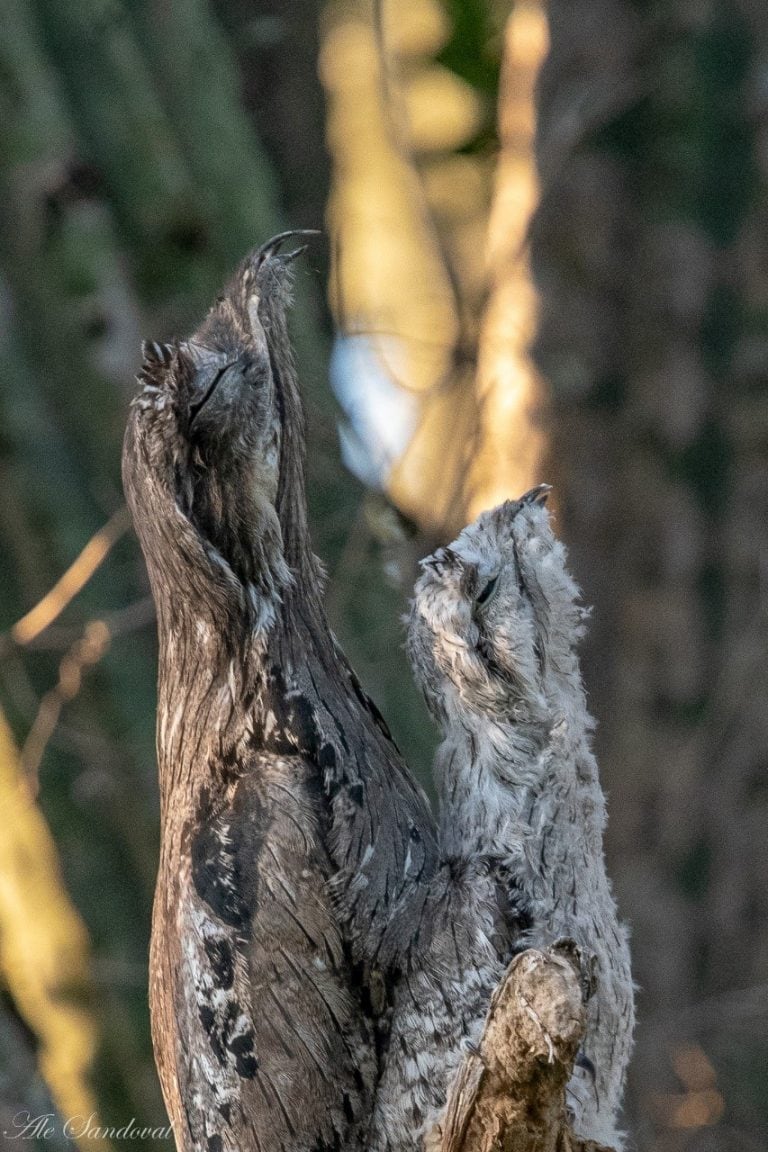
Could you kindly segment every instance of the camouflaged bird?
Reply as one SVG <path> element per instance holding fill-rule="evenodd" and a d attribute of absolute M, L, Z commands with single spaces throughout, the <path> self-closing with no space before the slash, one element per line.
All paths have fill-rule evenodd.
<path fill-rule="evenodd" d="M 620 1147 L 617 1119 L 635 1022 L 627 934 L 619 921 L 603 859 L 604 800 L 589 739 L 593 725 L 587 709 L 576 650 L 585 614 L 566 566 L 565 547 L 554 538 L 545 504 L 548 486 L 541 486 L 522 498 L 484 514 L 451 544 L 423 562 L 408 623 L 408 650 L 414 673 L 443 732 L 434 770 L 440 799 L 439 843 L 442 866 L 422 901 L 422 920 L 397 993 L 389 1045 L 371 1131 L 371 1152 L 416 1149 L 441 1115 L 449 1085 L 468 1043 L 478 1041 L 491 995 L 513 954 L 527 947 L 546 947 L 561 938 L 573 939 L 593 967 L 594 983 L 583 1050 L 567 1095 L 576 1133 L 606 1145 Z"/>
<path fill-rule="evenodd" d="M 322 574 L 309 545 L 305 508 L 303 415 L 286 327 L 290 255 L 280 256 L 281 235 L 247 258 L 194 336 L 173 345 L 148 344 L 124 443 L 124 485 L 149 572 L 159 627 L 158 752 L 161 798 L 161 855 L 153 918 L 150 976 L 153 1040 L 166 1104 L 181 1152 L 328 1152 L 360 1147 L 368 1123 L 377 1073 L 372 1003 L 387 986 L 383 955 L 394 965 L 405 946 L 392 911 L 407 908 L 435 868 L 435 835 L 425 799 L 401 761 L 382 719 L 362 690 L 328 629 L 321 602 Z"/>

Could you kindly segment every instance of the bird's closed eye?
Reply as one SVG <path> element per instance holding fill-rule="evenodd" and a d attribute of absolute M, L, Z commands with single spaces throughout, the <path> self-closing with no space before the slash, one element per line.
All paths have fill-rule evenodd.
<path fill-rule="evenodd" d="M 475 599 L 478 606 L 484 606 L 492 597 L 496 589 L 498 582 L 498 576 L 497 576 L 490 579 L 485 585 Z"/>
<path fill-rule="evenodd" d="M 208 386 L 197 399 L 189 404 L 189 412 L 190 428 L 200 412 L 213 395 L 224 374 L 230 366 L 230 363 L 219 369 Z"/>

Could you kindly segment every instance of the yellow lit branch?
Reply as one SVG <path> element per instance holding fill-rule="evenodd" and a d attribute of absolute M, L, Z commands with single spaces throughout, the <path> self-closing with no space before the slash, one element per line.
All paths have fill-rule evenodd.
<path fill-rule="evenodd" d="M 55 845 L 42 814 L 30 796 L 20 766 L 17 752 L 5 719 L 0 712 L 0 806 L 5 824 L 0 842 L 0 971 L 18 1010 L 39 1040 L 39 1066 L 61 1116 L 86 1119 L 96 1112 L 95 1099 L 87 1081 L 97 1045 L 96 1023 L 84 1004 L 88 990 L 88 942 L 85 927 L 69 899 L 60 872 Z M 87 1148 L 108 1148 L 104 1140 L 88 1140 Z"/>
<path fill-rule="evenodd" d="M 476 134 L 483 112 L 476 91 L 433 58 L 452 34 L 444 8 L 432 0 L 382 0 L 376 10 L 368 0 L 335 0 L 327 6 L 320 70 L 328 98 L 328 142 L 335 166 L 328 221 L 337 240 L 332 296 L 335 310 L 344 331 L 373 333 L 380 370 L 418 398 L 419 421 L 407 447 L 385 479 L 391 499 L 422 527 L 439 535 L 456 531 L 469 516 L 538 482 L 544 437 L 536 419 L 544 391 L 527 352 L 536 321 L 536 300 L 527 259 L 527 230 L 538 199 L 534 153 L 534 87 L 548 44 L 542 4 L 529 0 L 516 4 L 508 23 L 498 116 L 501 147 L 497 165 L 487 156 L 457 153 Z"/>
<path fill-rule="evenodd" d="M 64 705 L 74 699 L 80 691 L 84 669 L 98 662 L 107 651 L 111 640 L 111 631 L 104 620 L 94 620 L 87 624 L 81 637 L 72 644 L 60 662 L 58 683 L 42 699 L 36 716 L 22 750 L 21 761 L 30 793 L 36 794 L 39 768 L 47 745 L 57 725 Z"/>
<path fill-rule="evenodd" d="M 14 625 L 11 631 L 12 638 L 20 645 L 28 644 L 50 625 L 82 589 L 106 557 L 111 549 L 128 528 L 130 521 L 127 509 L 122 506 L 110 519 L 89 541 L 73 563 L 41 601 Z"/>
<path fill-rule="evenodd" d="M 373 6 L 368 0 L 336 0 L 327 6 L 321 56 L 321 75 L 328 98 L 328 141 L 335 168 L 328 212 L 330 228 L 336 239 L 336 266 L 332 280 L 332 303 L 343 331 L 371 334 L 381 372 L 418 398 L 419 427 L 403 458 L 395 462 L 386 484 L 395 503 L 423 526 L 438 530 L 452 517 L 461 519 L 456 499 L 474 426 L 471 372 L 466 362 L 457 369 L 456 350 L 462 335 L 463 286 L 448 270 L 447 254 L 462 272 L 481 262 L 481 237 L 449 228 L 452 237 L 463 237 L 458 250 L 445 253 L 445 235 L 432 207 L 433 191 L 449 216 L 456 194 L 473 217 L 484 216 L 484 198 L 478 191 L 475 162 L 449 156 L 476 133 L 481 108 L 472 87 L 431 59 L 451 34 L 443 8 L 433 0 L 385 0 L 378 29 Z M 451 173 L 445 167 L 452 158 L 461 160 Z"/>
<path fill-rule="evenodd" d="M 472 469 L 468 519 L 541 481 L 540 467 L 544 449 L 544 436 L 539 417 L 544 399 L 544 387 L 528 352 L 537 324 L 537 299 L 528 261 L 528 229 L 539 198 L 534 151 L 536 78 L 549 46 L 545 12 L 537 0 L 517 3 L 508 22 L 499 103 L 499 127 L 501 143 L 488 236 L 488 253 L 491 288 L 480 336 L 476 393 L 481 407 L 479 445 Z"/>
<path fill-rule="evenodd" d="M 417 175 L 393 136 L 393 121 L 398 109 L 387 105 L 371 5 L 343 1 L 328 8 L 320 62 L 321 75 L 328 95 L 327 135 L 334 162 L 334 179 L 328 212 L 331 229 L 338 240 L 338 267 L 332 280 L 343 298 L 332 300 L 337 313 L 350 331 L 360 330 L 385 334 L 376 346 L 393 376 L 411 389 L 426 390 L 446 373 L 448 352 L 455 336 L 456 320 L 450 286 L 421 204 L 422 195 Z M 398 338 L 399 356 L 389 357 L 392 333 Z M 412 35 L 425 35 L 421 24 Z M 407 27 L 401 30 L 401 42 L 407 38 Z M 399 0 L 397 8 L 409 7 Z"/>

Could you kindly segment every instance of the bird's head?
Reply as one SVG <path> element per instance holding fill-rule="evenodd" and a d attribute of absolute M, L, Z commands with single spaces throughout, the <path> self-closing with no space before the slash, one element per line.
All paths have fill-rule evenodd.
<path fill-rule="evenodd" d="M 281 254 L 282 243 L 298 233 L 283 233 L 247 256 L 198 329 L 187 339 L 168 344 L 146 343 L 139 381 L 142 387 L 133 404 L 124 448 L 124 484 L 156 592 L 183 572 L 192 579 L 202 563 L 222 593 L 238 591 L 257 616 L 267 618 L 291 576 L 292 557 L 286 555 L 282 479 L 287 448 L 292 448 L 292 459 L 303 467 L 303 419 L 286 325 L 286 312 L 290 299 L 290 263 L 299 252 Z"/>
<path fill-rule="evenodd" d="M 584 611 L 578 604 L 578 590 L 566 568 L 566 549 L 553 535 L 546 503 L 550 487 L 542 484 L 516 501 L 509 501 L 477 518 L 454 542 L 423 561 L 408 622 L 408 651 L 416 675 L 432 711 L 442 720 L 451 699 L 461 708 L 523 720 L 534 719 L 544 710 L 549 672 L 572 671 L 574 643 L 581 633 Z"/>

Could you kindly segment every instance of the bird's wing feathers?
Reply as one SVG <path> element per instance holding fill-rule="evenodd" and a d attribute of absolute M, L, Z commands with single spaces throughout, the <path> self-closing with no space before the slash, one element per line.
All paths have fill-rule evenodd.
<path fill-rule="evenodd" d="M 483 860 L 453 860 L 443 863 L 423 894 L 412 930 L 413 948 L 406 960 L 396 992 L 390 1033 L 368 1141 L 368 1152 L 402 1152 L 420 1146 L 445 1104 L 448 1085 L 464 1056 L 464 1041 L 478 1041 L 491 994 L 511 957 L 526 921 L 523 912 L 516 906 L 513 890 Z"/>
<path fill-rule="evenodd" d="M 182 969 L 176 986 L 180 1036 L 185 1038 L 176 1058 L 182 1099 L 188 1102 L 189 1148 L 201 1152 L 324 1152 L 354 1146 L 359 1125 L 368 1115 L 374 1075 L 372 1045 L 360 1007 L 351 989 L 353 982 L 326 887 L 331 867 L 319 836 L 318 809 L 312 783 L 313 769 L 300 758 L 261 756 L 201 821 L 189 851 L 178 913 Z"/>

